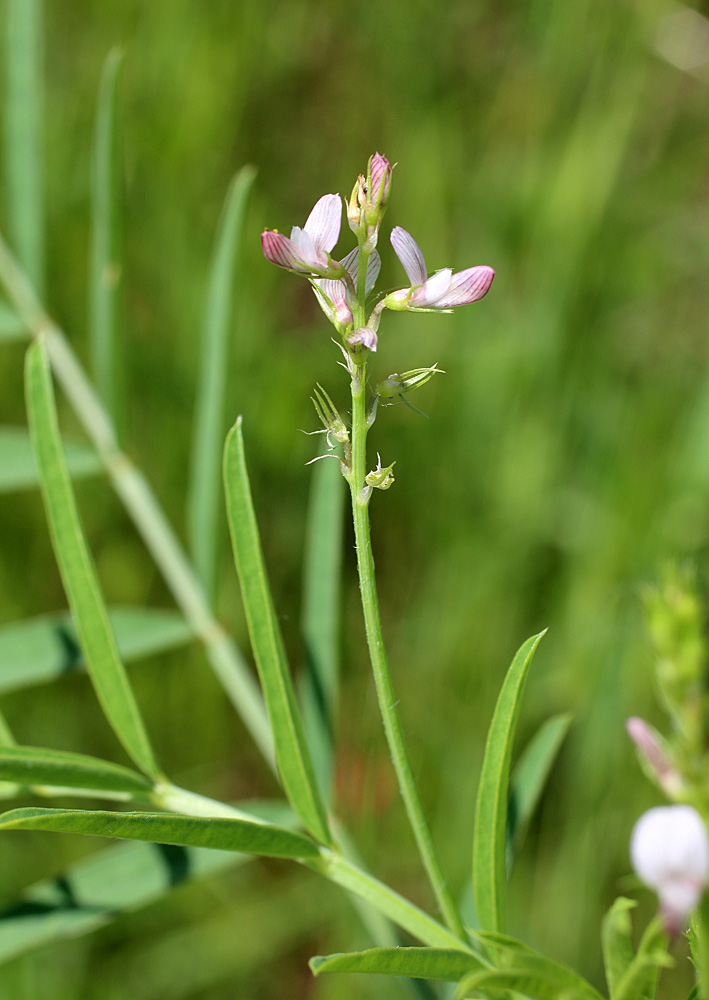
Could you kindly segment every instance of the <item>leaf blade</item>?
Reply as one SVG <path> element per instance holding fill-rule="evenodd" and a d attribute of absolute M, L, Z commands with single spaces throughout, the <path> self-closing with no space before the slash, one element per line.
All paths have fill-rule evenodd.
<path fill-rule="evenodd" d="M 227 499 L 227 509 L 233 549 L 252 646 L 272 727 L 278 765 L 286 794 L 308 830 L 323 843 L 330 843 L 330 836 L 323 806 L 304 734 L 266 574 L 245 460 L 240 417 L 227 437 L 224 453 L 224 475 Z"/>
<path fill-rule="evenodd" d="M 119 812 L 96 810 L 23 808 L 8 811 L 0 815 L 0 830 L 35 830 L 144 841 L 186 847 L 199 847 L 272 857 L 296 859 L 316 859 L 319 855 L 319 849 L 313 841 L 301 834 L 272 825 L 238 819 L 192 817 L 162 813 L 134 812 Z"/>
<path fill-rule="evenodd" d="M 157 776 L 160 772 L 116 646 L 99 586 L 95 568 L 83 532 L 64 458 L 46 349 L 41 337 L 28 349 L 26 365 L 26 394 L 32 439 L 41 479 L 42 491 L 54 549 L 71 608 L 74 615 L 89 674 L 106 717 L 131 758 L 146 773 Z"/>
<path fill-rule="evenodd" d="M 255 168 L 246 165 L 233 178 L 226 198 L 213 251 L 203 325 L 201 367 L 195 411 L 195 422 L 187 505 L 190 546 L 198 573 L 209 595 L 213 596 L 216 584 L 221 482 L 221 462 L 230 336 L 234 306 L 235 278 L 251 192 L 256 174 Z"/>
<path fill-rule="evenodd" d="M 504 931 L 505 921 L 506 836 L 507 799 L 512 747 L 524 686 L 533 655 L 544 632 L 527 639 L 517 652 L 504 680 L 488 732 L 477 797 L 473 859 L 473 884 L 476 912 L 482 930 Z"/>
<path fill-rule="evenodd" d="M 480 958 L 468 952 L 459 952 L 452 949 L 440 949 L 420 947 L 379 947 L 351 953 L 339 953 L 327 956 L 316 956 L 308 960 L 311 970 L 315 976 L 325 973 L 343 972 L 376 974 L 454 982 L 458 982 L 464 975 L 475 969 L 480 970 L 488 966 Z"/>
<path fill-rule="evenodd" d="M 142 775 L 128 768 L 83 754 L 26 746 L 0 746 L 0 780 L 26 785 L 46 785 L 50 786 L 123 793 L 146 796 L 153 789 L 153 783 Z"/>

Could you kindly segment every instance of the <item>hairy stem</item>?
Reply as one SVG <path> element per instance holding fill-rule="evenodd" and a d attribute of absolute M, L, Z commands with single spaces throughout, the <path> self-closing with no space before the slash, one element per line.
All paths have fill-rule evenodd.
<path fill-rule="evenodd" d="M 400 790 L 421 857 L 439 906 L 447 924 L 458 940 L 467 941 L 467 934 L 443 869 L 426 817 L 405 743 L 403 731 L 399 717 L 384 645 L 376 586 L 374 561 L 372 550 L 368 506 L 372 489 L 365 485 L 367 420 L 366 409 L 366 360 L 360 366 L 355 365 L 351 382 L 352 406 L 352 459 L 349 480 L 351 493 L 360 590 L 368 645 L 380 710 Z M 358 274 L 358 306 L 354 317 L 355 327 L 365 323 L 365 280 L 368 255 L 360 251 Z"/>

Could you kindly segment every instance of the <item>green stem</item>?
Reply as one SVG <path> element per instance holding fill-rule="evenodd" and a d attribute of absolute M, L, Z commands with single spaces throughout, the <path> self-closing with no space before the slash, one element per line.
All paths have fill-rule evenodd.
<path fill-rule="evenodd" d="M 407 750 L 399 717 L 385 650 L 380 618 L 371 541 L 368 507 L 371 488 L 365 487 L 367 422 L 365 390 L 366 361 L 354 368 L 351 384 L 352 402 L 352 460 L 349 481 L 351 493 L 360 590 L 368 645 L 381 715 L 400 790 L 421 857 L 439 906 L 447 924 L 457 939 L 467 942 L 467 935 L 459 912 L 442 867 L 441 861 L 430 831 Z M 358 292 L 358 306 L 354 316 L 355 327 L 365 323 L 364 285 L 369 254 L 360 252 L 357 286 Z"/>
<path fill-rule="evenodd" d="M 340 854 L 327 848 L 321 848 L 320 860 L 307 864 L 349 892 L 366 900 L 393 922 L 430 947 L 449 948 L 471 951 L 470 945 L 448 930 L 440 923 L 405 898 Z"/>
<path fill-rule="evenodd" d="M 143 475 L 120 449 L 112 421 L 62 332 L 44 311 L 25 275 L 16 262 L 4 240 L 0 236 L 0 279 L 31 336 L 44 336 L 52 367 L 85 431 L 93 443 L 118 495 L 122 501 L 185 617 L 204 644 L 211 666 L 269 764 L 275 768 L 275 759 L 269 722 L 256 681 L 234 642 L 214 616 L 200 582 L 165 515 Z"/>

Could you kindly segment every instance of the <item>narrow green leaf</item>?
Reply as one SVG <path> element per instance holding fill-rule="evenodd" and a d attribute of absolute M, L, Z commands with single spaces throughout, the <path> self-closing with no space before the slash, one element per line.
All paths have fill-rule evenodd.
<path fill-rule="evenodd" d="M 635 954 L 632 942 L 632 925 L 630 917 L 630 910 L 637 906 L 637 902 L 620 896 L 613 904 L 603 919 L 601 936 L 605 973 L 611 1000 L 615 1000 L 620 981 L 634 960 Z"/>
<path fill-rule="evenodd" d="M 552 767 L 570 726 L 571 714 L 562 714 L 553 717 L 544 722 L 521 755 L 512 773 L 508 802 L 507 825 L 508 859 L 510 863 L 514 853 L 518 852 L 524 839 L 529 822 L 535 811 Z"/>
<path fill-rule="evenodd" d="M 664 918 L 659 916 L 649 924 L 644 933 L 633 960 L 617 983 L 613 1000 L 654 1000 L 656 993 L 660 969 L 674 964 L 667 951 L 668 938 L 664 928 Z"/>
<path fill-rule="evenodd" d="M 54 548 L 92 682 L 105 714 L 128 753 L 140 768 L 151 775 L 157 775 L 159 770 L 123 666 L 120 659 L 99 586 L 95 568 L 84 537 L 63 453 L 46 350 L 42 338 L 38 339 L 27 352 L 26 375 L 26 394 L 33 445 L 41 478 L 42 490 Z"/>
<path fill-rule="evenodd" d="M 274 826 L 237 819 L 189 817 L 164 813 L 94 811 L 72 809 L 21 808 L 0 814 L 0 830 L 35 830 L 144 841 L 190 847 L 203 847 L 265 856 L 298 859 L 318 858 L 319 850 L 314 842 L 301 834 Z"/>
<path fill-rule="evenodd" d="M 119 917 L 162 898 L 181 884 L 243 864 L 250 859 L 246 855 L 198 848 L 176 848 L 154 843 L 131 842 L 109 846 L 72 865 L 56 878 L 44 880 L 28 888 L 16 902 L 0 913 L 0 964 L 29 950 L 54 941 L 87 934 Z"/>
<path fill-rule="evenodd" d="M 39 485 L 39 476 L 32 448 L 29 434 L 26 429 L 4 426 L 0 426 L 0 493 L 8 493 L 35 487 Z M 65 448 L 68 471 L 72 478 L 79 478 L 100 474 L 102 470 L 98 457 L 91 447 L 79 443 L 67 442 Z"/>
<path fill-rule="evenodd" d="M 42 160 L 42 119 L 43 75 L 42 0 L 9 0 L 5 6 L 6 14 L 5 53 L 6 77 L 5 103 L 3 119 L 5 172 L 4 199 L 5 218 L 10 241 L 38 295 L 42 296 L 44 281 L 44 202 Z"/>
<path fill-rule="evenodd" d="M 544 955 L 517 939 L 505 934 L 494 932 L 474 932 L 472 936 L 485 948 L 487 953 L 494 955 L 495 962 L 500 972 L 526 975 L 553 984 L 559 995 L 569 995 L 584 997 L 588 1000 L 603 1000 L 599 993 L 580 975 L 573 969 Z"/>
<path fill-rule="evenodd" d="M 526 970 L 487 971 L 471 973 L 462 980 L 456 992 L 456 999 L 483 996 L 492 998 L 507 997 L 509 991 L 514 991 L 534 1000 L 588 1000 L 591 996 L 598 1000 L 603 1000 L 600 994 L 575 987 L 572 983 L 561 982 L 548 978 L 545 967 L 540 967 L 538 971 L 532 969 Z"/>
<path fill-rule="evenodd" d="M 416 947 L 392 947 L 388 948 L 373 948 L 365 951 L 313 957 L 308 964 L 315 976 L 325 972 L 369 973 L 456 982 L 473 970 L 482 970 L 488 966 L 474 954 L 454 950 Z"/>
<path fill-rule="evenodd" d="M 0 627 L 0 693 L 54 680 L 84 665 L 78 638 L 69 612 L 40 616 Z M 180 614 L 172 610 L 131 607 L 108 608 L 109 620 L 115 635 L 119 653 L 123 661 L 135 660 L 184 645 L 193 638 L 193 632 Z"/>
<path fill-rule="evenodd" d="M 229 349 L 233 322 L 235 275 L 251 192 L 256 174 L 254 167 L 245 166 L 233 178 L 227 196 L 214 248 L 203 324 L 200 378 L 196 404 L 190 480 L 188 491 L 188 526 L 191 549 L 196 567 L 208 594 L 213 596 L 216 584 L 217 556 L 221 549 L 220 529 L 221 455 L 225 429 L 225 402 L 228 373 Z"/>
<path fill-rule="evenodd" d="M 14 782 L 26 785 L 48 785 L 60 787 L 119 792 L 144 796 L 152 790 L 152 783 L 139 773 L 118 765 L 82 754 L 25 746 L 5 746 L 0 749 L 0 780 Z"/>
<path fill-rule="evenodd" d="M 323 800 L 329 803 L 331 798 L 333 760 L 332 745 L 338 697 L 339 665 L 338 643 L 345 485 L 338 462 L 320 461 L 314 466 L 306 530 L 302 627 L 305 643 L 306 665 L 299 691 L 305 732 Z"/>
<path fill-rule="evenodd" d="M 14 341 L 27 338 L 25 328 L 21 320 L 15 311 L 11 309 L 8 304 L 0 300 L 0 342 L 5 341 Z"/>
<path fill-rule="evenodd" d="M 227 498 L 227 508 L 234 553 L 251 642 L 272 727 L 278 765 L 286 794 L 308 830 L 321 842 L 331 842 L 326 819 L 305 738 L 266 574 L 246 466 L 241 429 L 241 417 L 227 436 L 224 458 L 224 474 Z"/>
<path fill-rule="evenodd" d="M 488 733 L 477 798 L 474 847 L 473 852 L 473 884 L 476 912 L 481 927 L 486 930 L 504 930 L 505 922 L 506 817 L 509 777 L 513 743 L 526 677 L 536 648 L 544 632 L 530 638 L 520 647 L 509 669 L 501 690 Z"/>
<path fill-rule="evenodd" d="M 120 49 L 114 48 L 109 53 L 103 66 L 97 104 L 92 157 L 92 198 L 91 241 L 89 269 L 89 337 L 93 372 L 97 387 L 109 410 L 115 417 L 117 406 L 117 390 L 120 377 L 116 362 L 116 344 L 119 300 L 122 271 L 120 253 L 119 220 L 120 188 L 120 163 L 116 108 L 118 88 L 123 57 Z"/>

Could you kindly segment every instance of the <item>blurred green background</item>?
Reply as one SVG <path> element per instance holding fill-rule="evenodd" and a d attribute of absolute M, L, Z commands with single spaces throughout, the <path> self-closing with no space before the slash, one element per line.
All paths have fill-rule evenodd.
<path fill-rule="evenodd" d="M 430 268 L 490 263 L 498 274 L 485 301 L 447 316 L 384 315 L 373 377 L 437 362 L 445 371 L 414 398 L 430 420 L 399 406 L 381 411 L 369 442 L 386 463 L 396 459 L 396 486 L 371 504 L 384 624 L 403 721 L 435 833 L 456 889 L 468 879 L 476 783 L 486 728 L 505 669 L 524 637 L 550 626 L 534 664 L 520 724 L 520 745 L 555 711 L 575 713 L 571 731 L 511 882 L 510 931 L 580 970 L 601 986 L 599 922 L 628 872 L 627 842 L 634 819 L 657 799 L 641 777 L 622 727 L 629 713 L 658 721 L 639 593 L 667 556 L 696 561 L 702 578 L 709 567 L 709 239 L 709 25 L 663 0 L 457 0 L 328 4 L 320 0 L 47 0 L 44 7 L 47 305 L 85 360 L 91 135 L 101 66 L 113 45 L 125 49 L 122 85 L 124 441 L 183 537 L 201 319 L 214 234 L 230 177 L 246 162 L 258 168 L 239 277 L 224 431 L 241 412 L 266 559 L 292 663 L 302 662 L 299 586 L 313 442 L 299 431 L 316 429 L 308 395 L 317 379 L 345 411 L 349 392 L 327 324 L 305 282 L 264 263 L 259 231 L 301 224 L 321 193 L 348 193 L 375 148 L 398 163 L 383 233 L 399 223 L 416 235 Z M 367 940 L 347 902 L 329 885 L 284 864 L 260 862 L 190 887 L 87 938 L 52 945 L 0 968 L 2 996 L 124 1000 L 404 996 L 397 985 L 347 977 L 312 981 L 305 963 L 311 954 L 351 949 Z M 372 870 L 424 906 L 432 906 L 394 783 L 370 682 L 349 528 L 345 541 L 338 800 Z M 196 645 L 130 667 L 157 751 L 175 779 L 195 790 L 228 798 L 275 795 L 276 788 Z M 38 493 L 0 495 L 0 622 L 65 607 Z M 2 706 L 19 741 L 124 759 L 83 677 L 4 696 Z M 106 481 L 78 484 L 82 512 L 108 601 L 171 607 L 168 593 Z M 96 848 L 95 842 L 49 835 L 5 834 L 0 855 L 0 898 L 10 904 L 22 887 Z M 0 345 L 0 423 L 23 425 L 22 344 Z M 246 652 L 248 641 L 224 523 L 218 611 Z M 402 284 L 400 267 L 383 237 L 381 288 Z M 677 979 L 666 978 L 663 996 L 679 996 L 688 974 L 682 949 Z M 644 894 L 640 922 L 653 911 Z"/>

